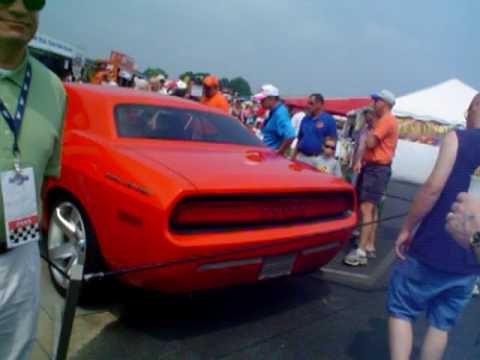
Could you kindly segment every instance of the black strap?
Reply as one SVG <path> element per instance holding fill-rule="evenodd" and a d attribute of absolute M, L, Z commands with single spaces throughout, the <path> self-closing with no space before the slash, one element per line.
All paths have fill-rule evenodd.
<path fill-rule="evenodd" d="M 3 101 L 0 98 L 0 112 L 4 118 L 8 125 L 14 135 L 13 154 L 18 155 L 20 151 L 18 144 L 18 139 L 19 133 L 21 126 L 29 93 L 32 76 L 31 64 L 27 63 L 26 71 L 25 75 L 21 89 L 15 114 L 14 118 L 6 107 Z"/>

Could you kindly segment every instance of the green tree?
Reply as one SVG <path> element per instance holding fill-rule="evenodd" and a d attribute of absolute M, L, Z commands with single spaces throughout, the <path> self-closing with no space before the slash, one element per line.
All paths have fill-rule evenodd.
<path fill-rule="evenodd" d="M 202 72 L 198 72 L 194 74 L 193 78 L 194 82 L 198 85 L 201 85 L 203 82 L 204 78 L 211 74 L 208 73 Z"/>
<path fill-rule="evenodd" d="M 229 88 L 240 96 L 250 96 L 252 95 L 251 88 L 248 82 L 242 77 L 237 77 L 231 80 L 230 81 Z"/>
<path fill-rule="evenodd" d="M 224 77 L 220 79 L 220 87 L 223 89 L 228 89 L 240 96 L 252 96 L 251 88 L 248 82 L 243 77 L 239 76 L 234 78 L 230 80 L 228 78 Z M 204 78 L 210 74 L 205 72 L 199 72 L 187 71 L 178 76 L 182 80 L 189 79 L 193 80 L 195 84 L 200 85 L 202 84 Z"/>
<path fill-rule="evenodd" d="M 223 89 L 230 89 L 230 80 L 227 78 L 221 78 L 220 81 L 220 87 Z"/>
<path fill-rule="evenodd" d="M 160 75 L 161 74 L 167 78 L 168 78 L 168 73 L 164 70 L 160 68 L 158 68 L 148 67 L 144 72 L 145 77 L 149 78 Z"/>
<path fill-rule="evenodd" d="M 193 79 L 195 74 L 191 71 L 187 71 L 183 73 L 179 76 L 179 78 L 180 80 L 185 81 L 187 79 Z"/>
<path fill-rule="evenodd" d="M 193 80 L 194 83 L 198 85 L 201 85 L 203 81 L 204 78 L 210 74 L 206 72 L 199 72 L 187 71 L 183 73 L 179 76 L 179 78 L 180 80 L 185 81 L 185 79 Z"/>

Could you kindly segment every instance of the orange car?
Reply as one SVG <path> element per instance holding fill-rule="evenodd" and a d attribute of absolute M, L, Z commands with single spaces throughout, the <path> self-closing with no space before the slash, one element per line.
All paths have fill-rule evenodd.
<path fill-rule="evenodd" d="M 119 280 L 130 285 L 171 293 L 178 293 L 259 281 L 275 277 L 310 271 L 327 263 L 350 237 L 357 220 L 353 187 L 344 181 L 318 172 L 306 165 L 289 161 L 266 147 L 234 118 L 196 103 L 176 98 L 118 88 L 68 84 L 66 88 L 68 96 L 61 179 L 49 180 L 44 193 L 48 257 L 67 273 L 73 264 L 84 259 L 86 273 L 106 270 L 116 270 L 164 262 L 180 262 L 175 265 L 122 275 Z M 68 284 L 58 271 L 51 267 L 52 281 L 61 292 Z"/>

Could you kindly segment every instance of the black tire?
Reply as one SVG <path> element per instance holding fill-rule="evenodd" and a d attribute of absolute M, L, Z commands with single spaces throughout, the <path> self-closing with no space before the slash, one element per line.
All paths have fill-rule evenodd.
<path fill-rule="evenodd" d="M 105 270 L 105 264 L 100 253 L 95 233 L 88 216 L 79 201 L 69 194 L 62 194 L 53 201 L 52 206 L 49 206 L 49 212 L 48 216 L 49 222 L 45 244 L 45 253 L 50 262 L 53 260 L 50 256 L 51 240 L 50 234 L 51 224 L 51 220 L 55 210 L 65 204 L 71 204 L 77 209 L 84 227 L 86 244 L 86 251 L 84 263 L 84 274 L 88 274 Z M 105 282 L 95 280 L 94 281 L 82 283 L 79 302 L 82 304 L 90 304 L 97 303 L 100 299 L 102 291 L 100 291 Z M 52 283 L 56 290 L 61 296 L 65 297 L 67 292 L 67 286 L 58 281 L 58 270 L 49 264 L 49 272 Z"/>

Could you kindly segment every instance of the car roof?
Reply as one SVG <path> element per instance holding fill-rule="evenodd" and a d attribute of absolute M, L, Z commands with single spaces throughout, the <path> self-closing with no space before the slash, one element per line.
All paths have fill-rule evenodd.
<path fill-rule="evenodd" d="M 69 83 L 65 83 L 66 92 L 73 92 L 81 94 L 83 98 L 88 97 L 98 99 L 100 97 L 107 98 L 115 104 L 123 103 L 140 104 L 145 104 L 183 108 L 215 113 L 231 117 L 230 115 L 218 109 L 205 106 L 197 102 L 173 96 L 163 95 L 151 92 L 120 87 L 101 85 L 85 84 Z"/>

